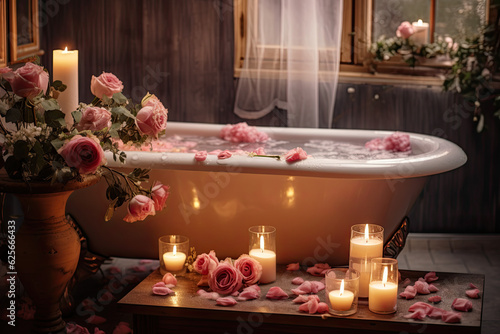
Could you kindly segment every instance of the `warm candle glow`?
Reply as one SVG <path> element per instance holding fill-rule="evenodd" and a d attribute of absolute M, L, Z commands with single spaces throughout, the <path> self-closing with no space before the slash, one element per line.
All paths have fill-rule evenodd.
<path fill-rule="evenodd" d="M 418 26 L 422 26 L 423 24 L 423 23 L 422 19 L 418 19 L 417 24 Z"/>
<path fill-rule="evenodd" d="M 369 237 L 369 235 L 368 224 L 366 224 L 365 229 L 365 241 L 367 244 Z"/>
<path fill-rule="evenodd" d="M 62 53 L 68 53 L 68 47 L 66 46 Z"/>
<path fill-rule="evenodd" d="M 175 256 L 177 252 L 177 247 L 175 244 L 173 247 L 173 255 Z"/>
<path fill-rule="evenodd" d="M 264 250 L 264 239 L 262 234 L 260 237 L 260 248 L 263 253 Z"/>
<path fill-rule="evenodd" d="M 339 295 L 342 296 L 344 292 L 344 279 L 342 279 L 341 282 Z"/>
<path fill-rule="evenodd" d="M 384 284 L 384 288 L 385 286 L 385 285 L 387 282 L 388 273 L 388 269 L 389 268 L 385 267 L 384 268 L 382 283 Z"/>

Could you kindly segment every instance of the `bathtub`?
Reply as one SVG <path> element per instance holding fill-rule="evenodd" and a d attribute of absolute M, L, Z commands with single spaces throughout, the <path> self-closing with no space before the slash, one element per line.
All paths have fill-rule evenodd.
<path fill-rule="evenodd" d="M 121 165 L 108 156 L 108 165 L 126 170 L 134 167 L 151 168 L 150 178 L 171 186 L 171 193 L 165 209 L 142 222 L 127 223 L 122 220 L 126 213 L 124 206 L 116 211 L 112 220 L 106 223 L 103 219 L 108 203 L 104 196 L 106 184 L 104 180 L 91 187 L 76 191 L 69 199 L 67 209 L 87 235 L 90 249 L 94 252 L 106 256 L 158 259 L 158 237 L 168 234 L 186 235 L 199 254 L 214 249 L 219 258 L 235 257 L 248 252 L 248 227 L 255 225 L 273 225 L 277 231 L 277 263 L 300 262 L 304 264 L 327 262 L 334 266 L 348 264 L 350 225 L 362 223 L 378 224 L 384 227 L 386 241 L 397 230 L 419 195 L 429 176 L 458 168 L 466 162 L 466 154 L 456 145 L 443 139 L 419 134 L 410 134 L 413 154 L 407 157 L 376 160 L 309 159 L 291 164 L 268 158 L 237 156 L 222 160 L 210 155 L 204 163 L 195 162 L 193 153 L 128 152 L 126 164 Z M 356 144 L 363 144 L 370 139 L 386 136 L 392 132 L 359 130 L 268 128 L 258 128 L 276 140 L 303 140 L 314 139 L 344 141 Z M 223 125 L 168 122 L 167 134 L 217 136 Z"/>

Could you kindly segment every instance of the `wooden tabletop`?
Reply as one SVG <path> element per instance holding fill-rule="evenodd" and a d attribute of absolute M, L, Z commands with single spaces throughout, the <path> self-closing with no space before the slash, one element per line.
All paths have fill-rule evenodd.
<path fill-rule="evenodd" d="M 290 290 L 297 287 L 290 282 L 298 275 L 306 280 L 321 280 L 321 277 L 314 277 L 302 270 L 293 272 L 286 271 L 284 265 L 278 265 L 277 282 L 260 285 L 262 291 L 260 299 L 240 302 L 233 306 L 224 307 L 215 305 L 215 301 L 202 298 L 196 294 L 199 288 L 196 284 L 201 276 L 195 273 L 188 273 L 178 279 L 178 283 L 174 290 L 175 294 L 167 296 L 157 296 L 152 293 L 152 286 L 161 280 L 162 276 L 157 269 L 118 302 L 119 310 L 135 314 L 134 320 L 142 323 L 146 322 L 149 330 L 165 327 L 171 330 L 176 328 L 184 333 L 197 331 L 217 333 L 223 328 L 233 328 L 232 332 L 246 332 L 250 329 L 257 333 L 263 332 L 276 333 L 281 330 L 288 333 L 301 333 L 331 331 L 333 327 L 339 329 L 334 333 L 341 333 L 367 331 L 379 332 L 440 333 L 446 332 L 461 333 L 480 333 L 482 308 L 482 299 L 470 299 L 464 294 L 470 283 L 474 283 L 483 294 L 484 288 L 484 274 L 464 274 L 436 272 L 439 279 L 434 283 L 441 291 L 428 295 L 418 295 L 412 300 L 398 299 L 398 312 L 388 315 L 379 315 L 369 311 L 367 301 L 360 298 L 357 313 L 347 317 L 335 317 L 328 314 L 322 316 L 317 314 L 311 315 L 298 311 L 299 305 L 291 302 L 296 296 Z M 427 302 L 428 297 L 436 294 L 442 297 L 442 302 L 434 306 L 447 310 L 452 310 L 451 304 L 456 297 L 468 298 L 473 304 L 472 312 L 462 312 L 462 323 L 450 324 L 434 319 L 427 318 L 421 321 L 404 318 L 410 306 L 418 301 Z M 288 300 L 268 300 L 265 296 L 271 286 L 279 286 L 291 296 Z M 426 272 L 401 270 L 402 280 L 409 277 L 412 285 L 420 277 L 424 276 Z M 325 291 L 320 291 L 318 295 L 322 301 L 326 301 Z M 209 326 L 218 326 L 218 330 L 208 331 Z M 142 328 L 135 323 L 136 330 Z M 400 285 L 399 293 L 405 288 Z"/>

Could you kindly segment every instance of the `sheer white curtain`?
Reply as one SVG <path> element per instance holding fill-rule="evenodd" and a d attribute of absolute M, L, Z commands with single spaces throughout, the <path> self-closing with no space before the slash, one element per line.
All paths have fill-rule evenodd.
<path fill-rule="evenodd" d="M 256 119 L 264 116 L 276 107 L 287 110 L 288 127 L 331 127 L 339 71 L 342 21 L 342 0 L 248 0 L 247 36 L 247 48 L 245 60 L 238 84 L 234 111 L 238 116 L 248 119 Z"/>

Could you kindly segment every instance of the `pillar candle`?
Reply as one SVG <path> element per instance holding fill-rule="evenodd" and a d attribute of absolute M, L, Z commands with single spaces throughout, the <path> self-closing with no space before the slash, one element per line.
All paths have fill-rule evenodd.
<path fill-rule="evenodd" d="M 409 38 L 417 45 L 428 44 L 429 42 L 429 24 L 424 22 L 420 19 L 416 22 L 412 22 L 412 25 L 414 29 L 414 34 Z"/>
<path fill-rule="evenodd" d="M 78 50 L 72 50 L 68 51 L 66 47 L 65 50 L 53 50 L 53 81 L 59 80 L 63 82 L 67 87 L 65 91 L 60 94 L 57 100 L 62 110 L 66 115 L 65 120 L 71 124 L 73 120 L 71 114 L 77 108 L 79 103 L 78 82 Z"/>
<path fill-rule="evenodd" d="M 260 283 L 268 283 L 272 282 L 276 280 L 276 253 L 272 251 L 264 249 L 252 249 L 249 253 L 250 256 L 259 262 L 262 266 L 262 275 L 260 279 Z"/>
<path fill-rule="evenodd" d="M 163 260 L 165 267 L 166 270 L 170 272 L 174 272 L 181 271 L 184 267 L 185 262 L 186 258 L 186 254 L 181 252 L 177 252 L 175 245 L 174 248 L 173 252 L 167 252 L 163 254 Z"/>
<path fill-rule="evenodd" d="M 350 310 L 354 299 L 354 295 L 353 292 L 344 289 L 344 280 L 342 280 L 341 286 L 339 290 L 330 291 L 329 296 L 330 303 L 333 310 L 338 311 L 345 311 Z"/>

